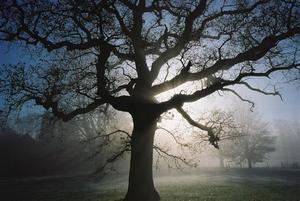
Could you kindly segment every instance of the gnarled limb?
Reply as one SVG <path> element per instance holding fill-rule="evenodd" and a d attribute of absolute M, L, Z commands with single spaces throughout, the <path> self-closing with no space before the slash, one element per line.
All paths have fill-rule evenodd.
<path fill-rule="evenodd" d="M 215 134 L 212 127 L 209 127 L 193 120 L 181 107 L 176 107 L 177 110 L 187 122 L 196 127 L 202 130 L 206 131 L 209 137 L 209 141 L 215 148 L 219 148 L 218 141 L 219 141 L 219 137 L 216 135 Z"/>

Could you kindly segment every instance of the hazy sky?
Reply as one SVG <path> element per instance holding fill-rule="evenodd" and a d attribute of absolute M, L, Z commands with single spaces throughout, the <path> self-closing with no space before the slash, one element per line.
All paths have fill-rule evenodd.
<path fill-rule="evenodd" d="M 300 121 L 300 106 L 299 102 L 300 98 L 300 94 L 299 87 L 298 88 L 294 85 L 281 84 L 278 88 L 279 88 L 283 98 L 283 102 L 279 96 L 268 96 L 248 90 L 241 90 L 240 94 L 244 96 L 243 97 L 253 101 L 255 104 L 255 110 L 258 111 L 261 116 L 268 121 L 272 121 L 278 119 L 293 120 Z M 225 97 L 218 97 L 218 95 L 213 95 L 212 99 L 209 97 L 207 101 L 214 106 L 211 107 L 215 108 L 222 107 L 223 104 L 225 108 L 226 107 L 234 107 L 234 104 L 240 104 L 246 107 L 250 107 L 250 105 L 245 103 L 245 104 L 239 103 L 241 102 L 238 98 L 233 95 L 229 95 Z"/>

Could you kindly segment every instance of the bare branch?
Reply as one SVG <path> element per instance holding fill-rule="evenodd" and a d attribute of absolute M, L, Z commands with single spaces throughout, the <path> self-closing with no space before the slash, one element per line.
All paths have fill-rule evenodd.
<path fill-rule="evenodd" d="M 159 130 L 159 129 L 164 131 L 168 134 L 174 139 L 175 143 L 181 146 L 186 147 L 189 145 L 186 143 L 182 143 L 179 138 L 178 140 L 174 133 L 167 129 L 162 127 L 158 127 L 157 130 Z"/>
<path fill-rule="evenodd" d="M 100 134 L 100 132 L 97 136 L 81 141 L 84 142 L 88 142 L 93 141 L 99 138 L 110 138 L 110 136 L 117 135 L 117 134 L 121 134 L 126 135 L 130 140 L 131 136 L 127 131 L 119 129 L 116 130 L 106 134 Z"/>
<path fill-rule="evenodd" d="M 254 106 L 255 108 L 255 103 L 254 102 L 244 98 L 241 96 L 235 91 L 231 89 L 227 88 L 224 88 L 220 90 L 223 91 L 228 91 L 234 94 L 235 95 L 242 101 L 248 102 L 251 106 L 250 110 L 253 111 Z"/>
<path fill-rule="evenodd" d="M 160 157 L 165 158 L 165 156 L 169 158 L 170 159 L 174 160 L 174 162 L 177 168 L 180 168 L 180 164 L 177 162 L 180 162 L 188 166 L 193 166 L 195 165 L 190 162 L 191 161 L 186 160 L 186 158 L 176 155 L 169 153 L 168 150 L 166 150 L 156 145 L 154 145 L 153 148 L 158 154 Z"/>
<path fill-rule="evenodd" d="M 281 100 L 283 100 L 281 94 L 280 95 L 279 90 L 278 92 L 274 86 L 274 92 L 267 92 L 263 90 L 256 88 L 252 87 L 249 83 L 243 81 L 238 83 L 238 84 L 244 85 L 249 89 L 256 92 L 266 95 L 268 95 L 279 96 Z"/>

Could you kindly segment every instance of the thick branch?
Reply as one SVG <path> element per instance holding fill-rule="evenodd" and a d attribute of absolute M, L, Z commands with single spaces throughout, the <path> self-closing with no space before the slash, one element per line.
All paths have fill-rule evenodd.
<path fill-rule="evenodd" d="M 209 137 L 209 141 L 215 148 L 219 148 L 218 144 L 219 138 L 219 137 L 214 134 L 213 129 L 213 128 L 205 126 L 206 125 L 200 124 L 200 123 L 193 120 L 181 107 L 176 107 L 177 110 L 187 122 L 193 126 L 194 126 L 202 130 L 207 131 L 207 133 Z"/>
<path fill-rule="evenodd" d="M 289 70 L 297 68 L 300 64 L 296 63 L 298 64 L 291 64 L 291 65 L 274 68 L 272 68 L 264 72 L 257 72 L 243 73 L 239 75 L 233 80 L 219 80 L 219 82 L 217 82 L 204 89 L 200 90 L 188 95 L 184 94 L 179 94 L 174 96 L 169 100 L 160 104 L 161 110 L 162 111 L 164 112 L 170 109 L 181 107 L 185 102 L 192 102 L 196 101 L 213 93 L 224 88 L 224 87 L 233 85 L 238 84 L 239 84 L 241 81 L 243 85 L 242 79 L 248 77 L 269 77 L 269 75 L 275 72 L 280 71 Z M 274 93 L 264 92 L 262 93 L 269 95 L 280 95 L 275 91 Z M 260 92 L 257 88 L 255 91 Z"/>
<path fill-rule="evenodd" d="M 80 114 L 84 114 L 90 112 L 94 110 L 101 105 L 106 103 L 107 102 L 103 99 L 100 99 L 96 100 L 89 104 L 85 107 L 76 109 L 71 112 L 67 113 L 66 113 L 62 111 L 58 108 L 58 102 L 53 101 L 49 100 L 44 101 L 39 97 L 34 97 L 33 99 L 35 100 L 37 105 L 40 105 L 46 108 L 47 109 L 51 108 L 53 113 L 58 117 L 62 119 L 63 121 L 67 121 L 71 119 Z"/>
<path fill-rule="evenodd" d="M 182 116 L 187 122 L 193 126 L 194 126 L 202 130 L 209 132 L 212 129 L 208 127 L 193 120 L 181 107 L 177 107 L 176 109 Z"/>
<path fill-rule="evenodd" d="M 59 103 L 57 101 L 53 101 L 50 96 L 48 99 L 44 100 L 42 98 L 38 97 L 31 97 L 31 99 L 35 100 L 36 104 L 42 106 L 46 109 L 50 109 L 51 108 L 53 113 L 64 121 L 67 121 L 71 119 L 80 114 L 84 114 L 90 112 L 94 110 L 101 105 L 108 103 L 114 107 L 116 109 L 122 111 L 127 111 L 127 112 L 131 110 L 131 106 L 130 108 L 132 102 L 130 98 L 126 96 L 115 97 L 109 96 L 104 97 L 106 98 L 96 99 L 87 105 L 87 106 L 73 110 L 72 112 L 66 113 L 63 111 L 58 107 Z"/>

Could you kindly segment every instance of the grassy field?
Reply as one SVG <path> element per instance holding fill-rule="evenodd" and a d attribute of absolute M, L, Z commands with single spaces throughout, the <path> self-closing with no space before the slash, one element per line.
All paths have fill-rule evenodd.
<path fill-rule="evenodd" d="M 202 169 L 193 171 L 185 171 L 178 174 L 173 172 L 167 175 L 158 175 L 155 179 L 156 186 L 161 196 L 161 201 L 258 201 L 300 201 L 300 171 L 283 170 L 275 169 L 255 169 L 251 170 L 243 169 L 234 169 L 226 171 L 215 169 Z M 55 178 L 23 180 L 2 179 L 0 182 L 1 201 L 112 201 L 121 200 L 126 191 L 126 182 L 127 178 L 119 175 L 118 177 L 107 177 L 100 182 L 96 182 L 85 177 Z"/>

